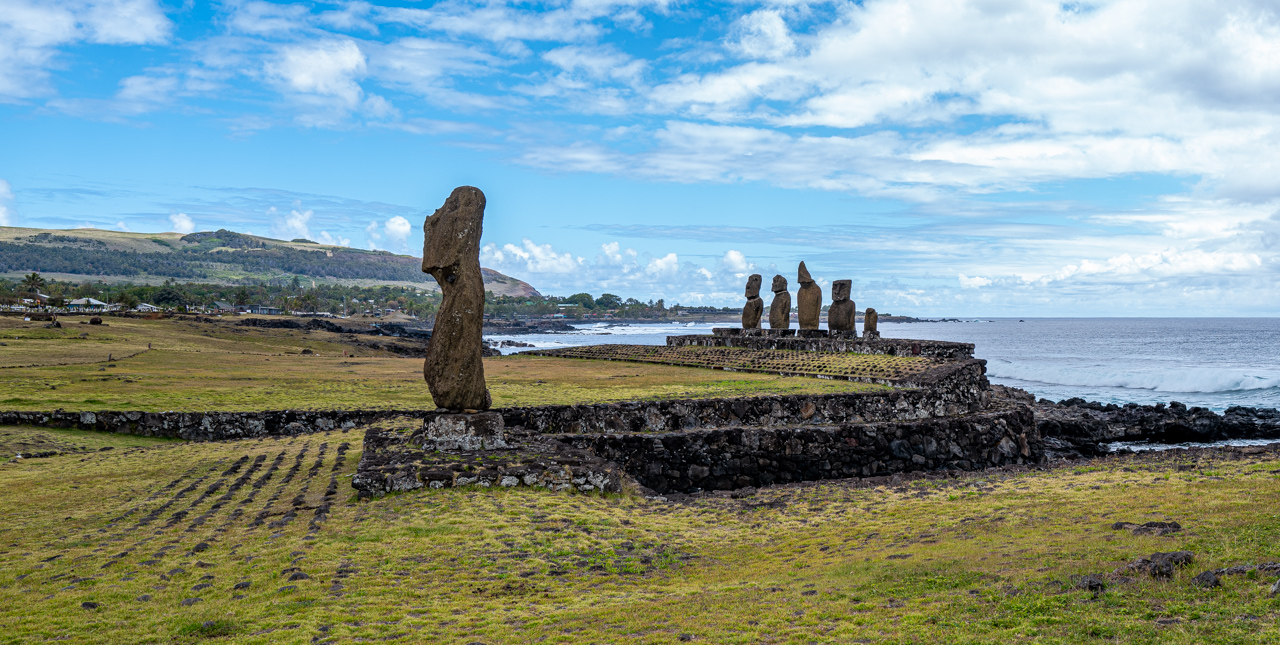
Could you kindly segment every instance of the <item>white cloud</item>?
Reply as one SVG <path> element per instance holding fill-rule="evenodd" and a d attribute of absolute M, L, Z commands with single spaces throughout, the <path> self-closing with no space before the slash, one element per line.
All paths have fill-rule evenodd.
<path fill-rule="evenodd" d="M 315 240 L 321 244 L 339 246 L 350 246 L 351 240 L 348 238 L 330 234 L 327 230 L 322 230 Z"/>
<path fill-rule="evenodd" d="M 0 226 L 12 226 L 16 224 L 16 215 L 14 211 L 14 197 L 10 183 L 4 179 L 0 179 Z"/>
<path fill-rule="evenodd" d="M 724 266 L 737 277 L 744 277 L 750 269 L 755 268 L 746 259 L 742 252 L 735 250 L 728 250 L 721 261 Z"/>
<path fill-rule="evenodd" d="M 969 277 L 963 274 L 958 274 L 958 279 L 961 287 L 965 289 L 977 289 L 989 285 L 993 282 L 989 279 L 981 276 Z"/>
<path fill-rule="evenodd" d="M 788 27 L 778 11 L 771 9 L 762 9 L 746 15 L 738 20 L 731 31 L 732 40 L 729 47 L 744 57 L 770 59 L 779 58 L 792 53 L 796 48 Z"/>
<path fill-rule="evenodd" d="M 309 223 L 314 214 L 313 210 L 301 210 L 301 205 L 295 204 L 287 216 L 273 218 L 270 230 L 272 237 L 277 239 L 288 240 L 301 238 L 312 239 L 309 229 Z M 278 211 L 274 208 L 269 209 L 268 214 L 274 214 Z"/>
<path fill-rule="evenodd" d="M 123 221 L 118 221 L 115 226 L 121 231 L 126 232 L 130 232 L 130 229 L 127 224 Z"/>
<path fill-rule="evenodd" d="M 169 215 L 169 219 L 175 232 L 186 234 L 192 233 L 196 230 L 196 226 L 192 218 L 187 214 L 179 212 Z"/>
<path fill-rule="evenodd" d="M 385 230 L 389 239 L 397 241 L 402 245 L 404 245 L 412 228 L 411 224 L 406 218 L 397 215 L 390 218 L 385 222 Z"/>
<path fill-rule="evenodd" d="M 581 258 L 575 259 L 571 253 L 557 254 L 550 244 L 538 245 L 528 238 L 524 238 L 520 247 L 508 243 L 499 248 L 493 244 L 487 244 L 482 248 L 481 257 L 482 262 L 490 262 L 500 265 L 512 265 L 522 268 L 525 272 L 537 274 L 542 273 L 562 274 L 577 271 L 582 262 Z"/>
<path fill-rule="evenodd" d="M 674 275 L 679 267 L 678 255 L 674 253 L 669 253 L 662 257 L 653 259 L 648 264 L 645 271 L 654 275 L 666 276 L 670 276 Z"/>
<path fill-rule="evenodd" d="M 167 39 L 173 26 L 154 0 L 100 0 L 95 2 L 43 0 L 5 0 L 0 6 L 0 100 L 30 98 L 52 93 L 47 71 L 59 65 L 58 47 L 84 42 L 100 44 L 131 45 L 160 43 Z"/>

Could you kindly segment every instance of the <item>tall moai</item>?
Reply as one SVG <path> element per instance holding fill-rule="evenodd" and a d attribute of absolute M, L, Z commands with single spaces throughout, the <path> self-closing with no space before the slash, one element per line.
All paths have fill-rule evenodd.
<path fill-rule="evenodd" d="M 763 277 L 759 274 L 751 274 L 746 284 L 745 295 L 747 301 L 744 306 L 742 316 L 742 329 L 760 329 L 760 322 L 763 311 L 763 301 L 759 295 Z"/>
<path fill-rule="evenodd" d="M 455 189 L 442 206 L 425 219 L 422 271 L 433 276 L 441 289 L 442 298 L 426 353 L 423 373 L 436 407 L 449 410 L 487 410 L 491 405 L 491 397 L 486 387 L 482 360 L 482 333 L 485 290 L 479 260 L 479 245 L 486 199 L 477 187 L 463 186 Z"/>
<path fill-rule="evenodd" d="M 832 282 L 832 303 L 828 312 L 828 327 L 831 332 L 856 332 L 856 304 L 850 299 L 851 291 L 851 280 L 837 280 Z"/>
<path fill-rule="evenodd" d="M 797 292 L 799 328 L 803 330 L 815 330 L 819 328 L 822 303 L 822 289 L 816 284 L 802 261 L 798 268 L 798 280 L 801 286 Z"/>
<path fill-rule="evenodd" d="M 878 323 L 878 315 L 875 309 L 871 308 L 867 308 L 864 314 L 863 339 L 876 339 L 880 338 L 877 327 Z"/>
<path fill-rule="evenodd" d="M 769 324 L 771 329 L 790 329 L 791 296 L 787 291 L 787 280 L 781 275 L 775 275 L 772 282 L 772 291 L 774 295 L 770 308 Z"/>

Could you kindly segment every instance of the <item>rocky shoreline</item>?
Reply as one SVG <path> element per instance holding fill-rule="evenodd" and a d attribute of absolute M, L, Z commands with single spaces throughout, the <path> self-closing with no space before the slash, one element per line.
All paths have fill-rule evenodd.
<path fill-rule="evenodd" d="M 1074 459 L 1094 457 L 1109 454 L 1107 444 L 1117 442 L 1147 442 L 1155 444 L 1206 443 L 1228 440 L 1280 439 L 1280 410 L 1273 408 L 1232 407 L 1219 414 L 1202 407 L 1189 407 L 1174 400 L 1167 405 L 1105 404 L 1074 398 L 1056 402 L 1037 398 L 1023 390 L 993 384 L 992 389 L 995 397 L 1028 405 L 1033 409 L 1038 431 L 1044 439 L 1047 456 L 1051 459 Z"/>

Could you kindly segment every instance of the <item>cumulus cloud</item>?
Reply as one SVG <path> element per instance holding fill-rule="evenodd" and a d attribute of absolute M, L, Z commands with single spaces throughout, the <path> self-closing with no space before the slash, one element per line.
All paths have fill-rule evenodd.
<path fill-rule="evenodd" d="M 0 179 L 0 226 L 11 226 L 16 225 L 16 214 L 14 211 L 14 196 L 10 183 L 4 179 Z"/>
<path fill-rule="evenodd" d="M 412 227 L 409 221 L 405 218 L 401 216 L 395 216 L 385 221 L 385 228 L 387 236 L 391 239 L 397 241 L 402 245 L 405 243 Z"/>
<path fill-rule="evenodd" d="M 169 215 L 169 219 L 175 232 L 185 234 L 189 234 L 195 232 L 196 226 L 192 218 L 187 214 L 179 212 Z"/>
<path fill-rule="evenodd" d="M 524 272 L 535 274 L 547 273 L 556 274 L 570 273 L 576 271 L 583 262 L 583 258 L 574 258 L 572 254 L 567 252 L 562 254 L 555 252 L 550 244 L 538 245 L 528 238 L 524 238 L 520 247 L 509 243 L 500 248 L 493 244 L 487 244 L 482 248 L 481 257 L 482 262 L 489 262 L 497 265 L 517 267 Z"/>
<path fill-rule="evenodd" d="M 300 205 L 295 204 L 294 208 L 286 215 L 280 216 L 274 206 L 268 210 L 268 215 L 274 215 L 271 225 L 271 234 L 274 238 L 288 240 L 301 238 L 312 239 L 309 229 L 309 223 L 314 214 L 313 210 L 302 210 Z"/>
<path fill-rule="evenodd" d="M 963 274 L 958 274 L 958 279 L 961 287 L 965 289 L 977 289 L 989 285 L 993 282 L 989 279 L 981 276 L 969 277 Z"/>
<path fill-rule="evenodd" d="M 351 240 L 348 238 L 337 235 L 330 234 L 327 230 L 321 230 L 315 241 L 321 244 L 339 246 L 350 246 Z"/>

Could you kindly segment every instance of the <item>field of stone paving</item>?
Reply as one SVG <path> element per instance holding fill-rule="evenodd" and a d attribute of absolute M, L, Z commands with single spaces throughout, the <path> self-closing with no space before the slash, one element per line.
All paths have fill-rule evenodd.
<path fill-rule="evenodd" d="M 1280 598 L 1269 595 L 1278 573 L 1257 565 L 1280 561 L 1280 453 L 1274 449 L 1118 458 L 1043 471 L 991 471 L 935 480 L 853 480 L 662 501 L 626 495 L 560 494 L 537 490 L 464 488 L 413 492 L 357 503 L 348 484 L 361 449 L 359 430 L 280 439 L 136 447 L 0 463 L 0 643 L 308 643 L 391 642 L 488 643 L 841 643 L 1008 642 L 1276 643 Z M 1193 552 L 1193 560 L 1161 579 L 1125 565 L 1155 552 Z M 1200 572 L 1224 568 L 1214 588 L 1193 581 Z M 1177 530 L 1138 531 L 1148 522 L 1178 523 Z"/>
<path fill-rule="evenodd" d="M 819 377 L 824 378 L 878 382 L 899 380 L 922 373 L 941 364 L 937 359 L 854 353 L 828 353 L 786 350 L 761 350 L 744 348 L 685 346 L 681 347 L 610 344 L 529 351 L 524 354 L 570 358 L 632 362 L 708 368 L 720 370 Z"/>

